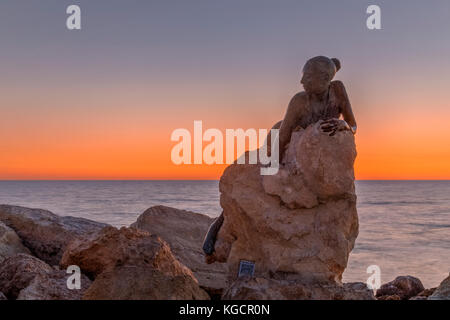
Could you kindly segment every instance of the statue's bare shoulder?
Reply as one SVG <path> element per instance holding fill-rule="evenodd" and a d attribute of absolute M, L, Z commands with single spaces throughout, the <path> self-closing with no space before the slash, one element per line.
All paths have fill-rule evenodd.
<path fill-rule="evenodd" d="M 347 96 L 346 90 L 343 82 L 339 80 L 335 80 L 331 82 L 330 85 L 331 88 L 339 99 L 348 99 Z"/>
<path fill-rule="evenodd" d="M 293 96 L 292 100 L 298 103 L 305 103 L 307 100 L 307 93 L 304 91 L 302 91 L 297 93 Z"/>
<path fill-rule="evenodd" d="M 301 91 L 294 95 L 289 104 L 288 109 L 288 113 L 291 115 L 295 115 L 295 119 L 296 119 L 304 113 L 307 103 L 307 95 L 305 91 Z"/>
<path fill-rule="evenodd" d="M 298 121 L 304 114 L 306 107 L 307 100 L 307 96 L 305 92 L 299 92 L 293 96 L 289 104 L 285 115 L 283 120 L 275 125 L 274 127 L 279 126 L 280 130 L 279 135 L 280 146 L 284 151 L 284 146 L 289 142 L 292 130 L 293 130 L 295 125 Z"/>
<path fill-rule="evenodd" d="M 351 112 L 351 107 L 347 93 L 344 85 L 342 81 L 338 80 L 337 80 L 330 82 L 330 86 L 338 100 L 342 109 L 341 112 L 345 114 L 345 112 L 350 110 Z"/>

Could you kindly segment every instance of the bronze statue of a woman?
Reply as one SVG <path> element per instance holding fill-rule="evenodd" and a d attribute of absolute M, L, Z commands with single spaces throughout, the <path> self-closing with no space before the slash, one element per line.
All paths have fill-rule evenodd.
<path fill-rule="evenodd" d="M 332 81 L 336 73 L 341 67 L 339 60 L 335 58 L 331 59 L 323 56 L 317 56 L 307 61 L 303 69 L 303 74 L 301 82 L 305 90 L 296 94 L 291 100 L 288 106 L 286 114 L 283 120 L 274 125 L 272 129 L 279 129 L 280 164 L 282 159 L 285 149 L 290 140 L 292 132 L 299 128 L 305 128 L 321 120 L 321 127 L 322 131 L 332 136 L 338 131 L 348 130 L 355 134 L 357 126 L 353 111 L 344 86 L 340 80 Z M 213 262 L 213 259 L 208 259 L 213 254 L 216 238 L 224 219 L 222 213 L 213 223 L 210 227 L 204 241 L 203 250 L 207 256 L 207 262 Z"/>

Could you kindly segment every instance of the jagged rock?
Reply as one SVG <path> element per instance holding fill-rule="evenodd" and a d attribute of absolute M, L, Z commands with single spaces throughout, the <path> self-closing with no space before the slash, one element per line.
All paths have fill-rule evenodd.
<path fill-rule="evenodd" d="M 92 238 L 88 241 L 76 240 L 69 245 L 60 263 L 64 268 L 70 265 L 78 265 L 83 272 L 95 280 L 85 294 L 84 299 L 203 299 L 209 299 L 208 294 L 200 288 L 197 281 L 191 271 L 177 260 L 172 253 L 168 244 L 155 235 L 151 235 L 147 232 L 133 228 L 124 228 L 118 229 L 111 227 L 105 227 L 96 238 Z"/>
<path fill-rule="evenodd" d="M 24 253 L 29 254 L 29 250 L 23 246 L 22 242 L 15 232 L 10 228 L 4 224 L 0 220 L 0 263 L 5 259 L 9 257 L 20 253 Z"/>
<path fill-rule="evenodd" d="M 366 285 L 362 283 L 350 283 L 342 285 L 330 283 L 328 284 L 307 284 L 297 281 L 279 280 L 263 278 L 241 278 L 233 282 L 233 283 L 224 294 L 223 299 L 226 300 L 376 300 L 372 291 L 368 289 Z"/>
<path fill-rule="evenodd" d="M 377 290 L 376 295 L 377 299 L 382 300 L 393 300 L 398 300 L 397 297 L 398 297 L 402 300 L 406 300 L 417 295 L 425 290 L 421 281 L 417 278 L 410 276 L 399 276 L 394 280 L 388 283 L 384 284 Z M 393 296 L 393 299 L 388 297 Z"/>
<path fill-rule="evenodd" d="M 0 220 L 15 231 L 22 240 L 23 244 L 38 258 L 52 265 L 58 264 L 67 245 L 73 240 L 89 236 L 97 232 L 107 225 L 82 218 L 70 217 L 60 217 L 46 210 L 25 208 L 16 206 L 0 205 Z"/>
<path fill-rule="evenodd" d="M 428 297 L 432 295 L 436 289 L 437 288 L 429 288 L 431 289 L 426 289 L 421 292 L 415 296 L 409 299 L 410 300 L 427 300 L 428 298 Z"/>
<path fill-rule="evenodd" d="M 441 282 L 441 283 L 436 289 L 431 296 L 428 297 L 429 300 L 450 300 L 450 276 L 445 279 Z"/>
<path fill-rule="evenodd" d="M 178 260 L 192 270 L 200 285 L 211 294 L 220 295 L 222 290 L 226 287 L 226 267 L 222 264 L 209 265 L 205 263 L 202 248 L 203 238 L 213 220 L 205 215 L 163 206 L 155 206 L 145 211 L 131 227 L 137 228 L 159 236 L 170 245 L 171 250 Z"/>
<path fill-rule="evenodd" d="M 53 271 L 52 267 L 40 260 L 32 256 L 25 254 L 19 254 L 5 259 L 0 265 L 0 291 L 4 293 L 8 298 L 13 300 L 16 299 L 22 289 L 26 288 L 33 280 L 36 276 L 41 275 L 45 276 Z"/>
<path fill-rule="evenodd" d="M 225 218 L 216 243 L 214 258 L 218 261 L 228 263 L 230 281 L 237 278 L 240 260 L 255 262 L 254 276 L 261 278 L 298 281 L 305 283 L 339 283 L 358 234 L 358 223 L 353 166 L 356 155 L 354 135 L 348 131 L 338 132 L 333 138 L 322 132 L 317 123 L 303 130 L 293 132 L 290 143 L 284 158 L 284 164 L 275 176 L 261 176 L 260 165 L 245 165 L 233 164 L 226 169 L 220 181 L 221 203 Z"/>
<path fill-rule="evenodd" d="M 134 266 L 124 265 L 101 273 L 95 280 L 93 284 L 87 291 L 83 298 L 85 300 L 209 300 L 208 294 L 198 286 L 198 282 L 194 281 L 191 275 L 186 273 L 180 273 L 164 272 L 164 270 L 155 268 L 148 266 Z"/>
<path fill-rule="evenodd" d="M 49 274 L 44 274 L 46 275 L 39 274 L 33 279 L 27 287 L 20 291 L 17 300 L 81 300 L 85 292 L 91 284 L 91 280 L 82 274 L 80 281 L 81 289 L 69 289 L 67 285 L 67 281 L 70 275 L 63 270 L 54 270 Z"/>
<path fill-rule="evenodd" d="M 155 263 L 162 268 L 166 267 L 179 272 L 191 273 L 189 269 L 184 266 L 174 258 L 168 245 L 156 235 L 151 235 L 145 231 L 123 227 L 119 229 L 112 227 L 105 227 L 97 236 L 89 241 L 80 240 L 72 242 L 67 248 L 61 261 L 61 266 L 65 268 L 70 265 L 77 265 L 89 276 L 94 278 L 106 270 L 113 270 L 116 266 L 127 265 L 154 265 Z"/>
<path fill-rule="evenodd" d="M 53 268 L 44 262 L 34 257 L 27 254 L 18 254 L 5 260 L 0 266 L 0 289 L 9 299 L 28 300 L 80 300 L 84 292 L 89 286 L 91 282 L 86 276 L 81 275 L 81 289 L 70 290 L 67 286 L 67 279 L 71 276 L 64 271 L 57 268 Z"/>

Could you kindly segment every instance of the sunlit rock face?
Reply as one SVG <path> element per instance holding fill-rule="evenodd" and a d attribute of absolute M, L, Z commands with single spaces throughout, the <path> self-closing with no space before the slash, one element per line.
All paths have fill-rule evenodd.
<path fill-rule="evenodd" d="M 168 244 L 156 235 L 151 235 L 145 231 L 132 228 L 120 228 L 106 227 L 99 232 L 97 237 L 93 237 L 89 240 L 75 240 L 67 248 L 61 260 L 61 265 L 64 269 L 71 265 L 76 265 L 80 267 L 81 271 L 95 280 L 82 297 L 86 300 L 208 300 L 209 296 L 199 285 L 191 270 L 178 261 L 173 254 Z"/>
<path fill-rule="evenodd" d="M 222 264 L 206 264 L 203 257 L 202 244 L 204 235 L 207 231 L 209 226 L 213 221 L 213 219 L 204 215 L 196 213 L 163 206 L 156 206 L 148 209 L 138 217 L 136 222 L 130 226 L 159 236 L 168 243 L 175 257 L 183 264 L 191 270 L 198 281 L 200 286 L 211 294 L 220 295 L 226 286 L 226 267 Z"/>
<path fill-rule="evenodd" d="M 228 277 L 232 281 L 238 278 L 241 261 L 248 261 L 254 264 L 253 277 L 305 283 L 318 283 L 339 284 L 358 233 L 358 222 L 353 167 L 356 156 L 356 148 L 353 134 L 348 131 L 338 132 L 334 137 L 320 131 L 320 124 L 317 123 L 293 133 L 278 173 L 271 176 L 260 175 L 260 165 L 245 165 L 233 164 L 226 169 L 220 181 L 221 205 L 224 211 L 224 222 L 217 239 L 214 256 L 217 261 L 226 262 L 228 266 Z"/>

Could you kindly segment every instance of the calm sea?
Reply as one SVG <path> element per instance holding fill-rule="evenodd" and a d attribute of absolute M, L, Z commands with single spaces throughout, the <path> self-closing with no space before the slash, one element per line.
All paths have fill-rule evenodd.
<path fill-rule="evenodd" d="M 358 209 L 360 224 L 360 233 L 349 261 L 349 265 L 344 274 L 344 281 L 366 281 L 369 275 L 365 272 L 368 266 L 376 265 L 380 266 L 382 282 L 390 281 L 399 275 L 411 275 L 419 277 L 426 287 L 437 286 L 450 272 L 450 181 L 357 181 Z M 162 205 L 193 211 L 216 217 L 220 214 L 218 181 L 0 181 L 0 203 L 47 209 L 57 214 L 77 216 L 111 224 L 115 226 L 127 226 L 135 221 L 138 215 L 151 206 Z"/>

